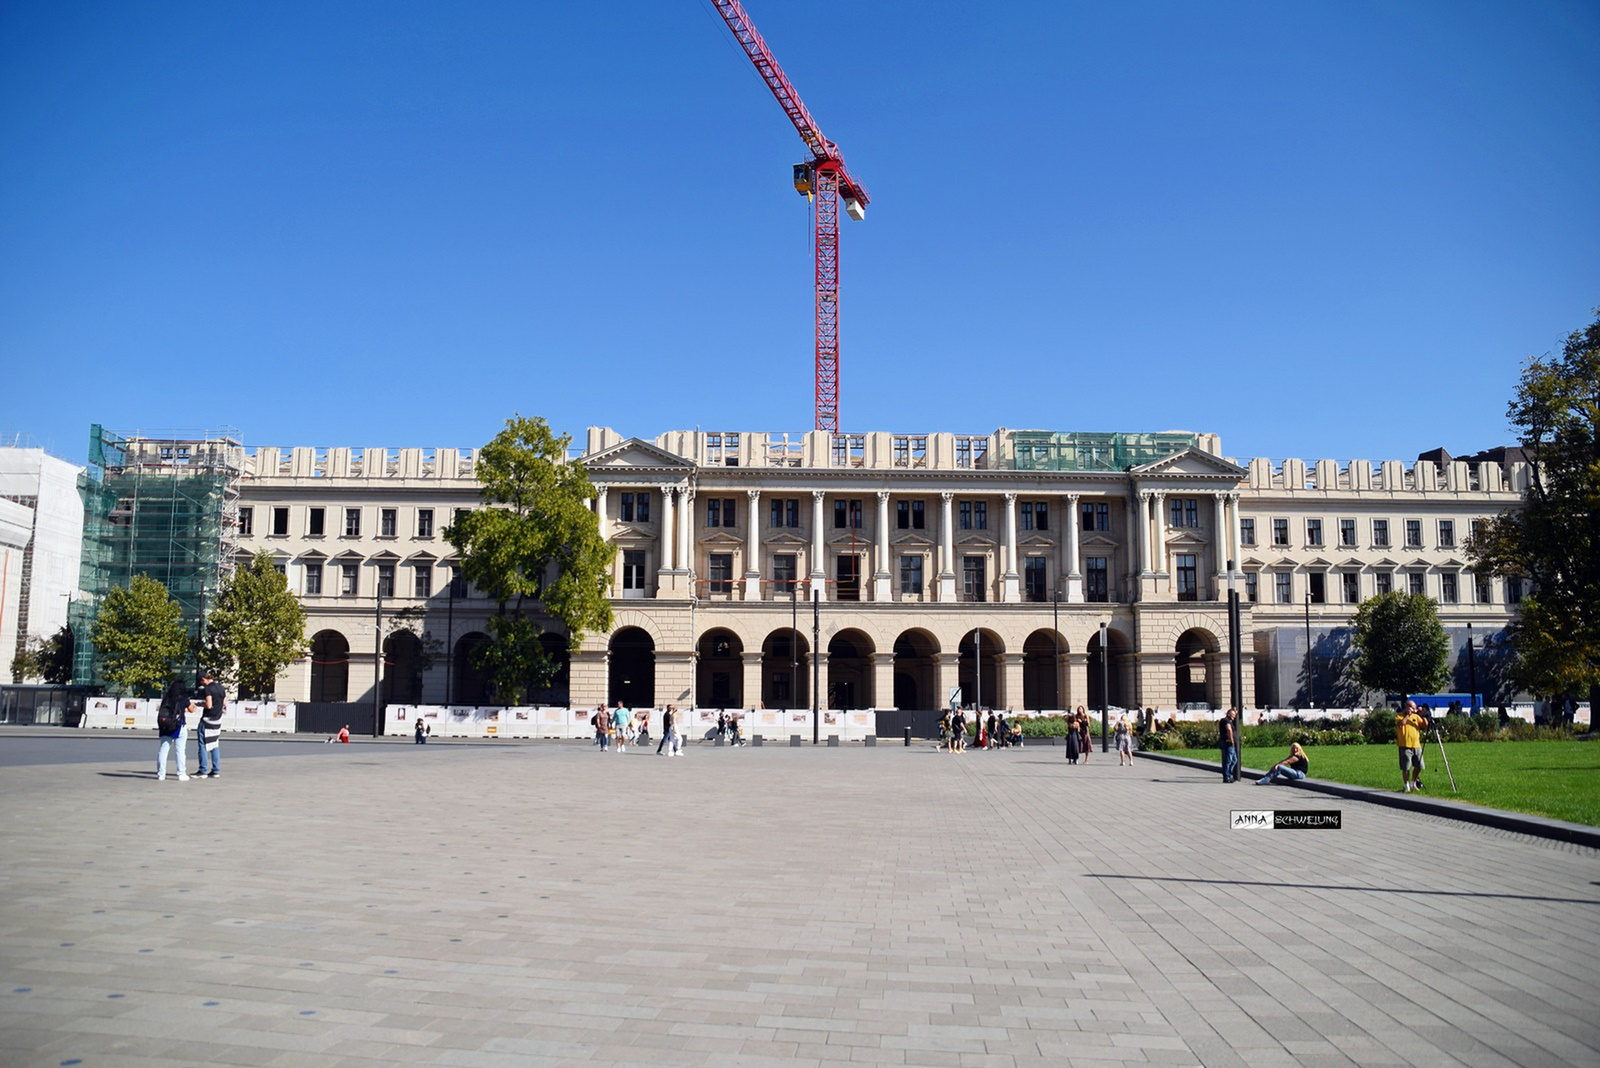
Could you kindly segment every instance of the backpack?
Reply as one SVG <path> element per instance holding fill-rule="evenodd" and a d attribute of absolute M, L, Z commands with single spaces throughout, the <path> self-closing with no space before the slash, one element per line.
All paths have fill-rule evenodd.
<path fill-rule="evenodd" d="M 180 722 L 179 714 L 176 709 L 167 707 L 164 702 L 158 712 L 157 723 L 159 736 L 173 736 L 178 733 Z"/>

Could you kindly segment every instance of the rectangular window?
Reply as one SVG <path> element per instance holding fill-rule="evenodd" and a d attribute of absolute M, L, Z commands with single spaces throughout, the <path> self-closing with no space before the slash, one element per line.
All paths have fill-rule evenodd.
<path fill-rule="evenodd" d="M 1339 519 L 1340 547 L 1351 548 L 1356 546 L 1356 521 L 1352 519 Z"/>
<path fill-rule="evenodd" d="M 1250 603 L 1257 603 L 1259 599 L 1259 577 L 1257 572 L 1247 572 L 1245 576 L 1246 598 Z"/>
<path fill-rule="evenodd" d="M 1023 531 L 1030 531 L 1034 529 L 1034 516 L 1031 502 L 1018 502 L 1018 517 L 1019 529 Z"/>
<path fill-rule="evenodd" d="M 427 564 L 419 564 L 414 567 L 414 596 L 420 598 L 427 598 L 432 596 L 432 566 Z"/>
<path fill-rule="evenodd" d="M 794 498 L 774 498 L 769 503 L 769 514 L 770 526 L 777 528 L 787 527 L 792 528 L 799 528 L 799 500 Z"/>
<path fill-rule="evenodd" d="M 1457 573 L 1453 571 L 1441 572 L 1441 603 L 1450 604 L 1458 603 L 1459 598 Z"/>
<path fill-rule="evenodd" d="M 1379 572 L 1375 574 L 1375 587 L 1377 595 L 1382 596 L 1388 595 L 1393 589 L 1393 577 L 1391 572 Z"/>
<path fill-rule="evenodd" d="M 1198 597 L 1196 554 L 1188 553 L 1178 553 L 1176 557 L 1177 583 L 1178 601 L 1196 601 Z"/>
<path fill-rule="evenodd" d="M 1409 593 L 1414 596 L 1421 596 L 1424 592 L 1424 574 L 1420 572 L 1410 572 L 1407 576 Z"/>
<path fill-rule="evenodd" d="M 962 593 L 962 600 L 970 602 L 982 602 L 986 600 L 986 558 L 981 556 L 964 556 L 962 563 L 963 584 Z"/>
<path fill-rule="evenodd" d="M 1321 519 L 1307 519 L 1306 528 L 1307 546 L 1312 547 L 1321 547 L 1323 543 L 1323 528 Z"/>
<path fill-rule="evenodd" d="M 345 508 L 344 537 L 359 537 L 361 525 L 361 508 Z"/>
<path fill-rule="evenodd" d="M 1377 548 L 1388 548 L 1390 544 L 1389 525 L 1387 520 L 1375 519 L 1372 522 L 1372 534 L 1373 546 Z"/>
<path fill-rule="evenodd" d="M 634 522 L 634 494 L 630 492 L 624 492 L 619 495 L 619 522 Z"/>
<path fill-rule="evenodd" d="M 289 509 L 285 507 L 273 507 L 272 512 L 272 535 L 282 537 L 288 536 L 289 529 Z"/>
<path fill-rule="evenodd" d="M 1308 591 L 1310 602 L 1314 604 L 1321 604 L 1326 603 L 1326 574 L 1321 572 L 1313 572 L 1308 574 Z"/>
<path fill-rule="evenodd" d="M 1438 547 L 1448 549 L 1455 547 L 1454 524 L 1452 520 L 1438 520 Z"/>
<path fill-rule="evenodd" d="M 323 565 L 319 563 L 306 563 L 304 570 L 304 593 L 309 596 L 319 596 L 322 592 Z"/>
<path fill-rule="evenodd" d="M 958 505 L 959 515 L 959 528 L 965 530 L 972 529 L 972 507 L 971 502 L 963 501 Z"/>
<path fill-rule="evenodd" d="M 1240 518 L 1240 536 L 1242 545 L 1248 547 L 1256 546 L 1255 518 Z"/>
<path fill-rule="evenodd" d="M 642 523 L 649 522 L 650 514 L 650 493 L 643 491 L 637 492 L 624 492 L 620 494 L 619 513 L 619 522 L 637 522 Z"/>
<path fill-rule="evenodd" d="M 860 529 L 862 525 L 862 502 L 858 499 L 850 500 L 835 500 L 834 505 L 834 527 L 840 529 Z"/>
<path fill-rule="evenodd" d="M 340 567 L 340 596 L 355 596 L 359 594 L 358 571 L 358 565 L 351 563 L 342 563 Z"/>
<path fill-rule="evenodd" d="M 392 538 L 397 535 L 397 510 L 392 508 L 382 508 L 380 512 L 380 537 Z"/>
<path fill-rule="evenodd" d="M 1477 576 L 1475 582 L 1477 604 L 1489 604 L 1493 602 L 1492 579 L 1483 576 Z"/>
<path fill-rule="evenodd" d="M 853 554 L 844 554 L 836 557 L 836 598 L 841 601 L 859 601 L 861 589 L 860 580 L 860 556 Z"/>
<path fill-rule="evenodd" d="M 737 525 L 736 498 L 727 498 L 723 499 L 722 516 L 722 525 L 725 527 L 733 527 Z"/>
<path fill-rule="evenodd" d="M 1472 537 L 1475 539 L 1481 538 L 1486 530 L 1486 520 L 1482 518 L 1475 518 L 1471 520 L 1471 527 Z"/>
<path fill-rule="evenodd" d="M 910 501 L 904 500 L 899 500 L 896 505 L 896 528 L 902 530 L 910 529 Z"/>
<path fill-rule="evenodd" d="M 466 508 L 455 508 L 453 515 L 453 523 L 458 525 L 463 522 L 465 517 L 469 514 L 470 509 Z"/>
<path fill-rule="evenodd" d="M 320 507 L 313 507 L 308 509 L 307 518 L 307 536 L 312 537 L 322 537 L 325 533 L 325 510 Z"/>
<path fill-rule="evenodd" d="M 1181 527 L 1183 516 L 1183 500 L 1180 498 L 1172 498 L 1169 503 L 1170 511 L 1170 516 L 1169 525 L 1173 527 Z"/>
<path fill-rule="evenodd" d="M 448 568 L 450 575 L 448 586 L 449 596 L 453 599 L 462 599 L 467 597 L 468 593 L 467 582 L 459 567 L 451 565 Z"/>
<path fill-rule="evenodd" d="M 710 553 L 709 558 L 709 593 L 714 594 L 732 594 L 733 584 L 732 553 Z"/>
<path fill-rule="evenodd" d="M 1347 604 L 1355 604 L 1359 602 L 1359 577 L 1357 572 L 1343 572 L 1342 576 L 1343 592 L 1343 602 Z"/>
<path fill-rule="evenodd" d="M 1185 521 L 1184 525 L 1189 528 L 1199 528 L 1198 509 L 1198 498 L 1185 498 Z"/>
<path fill-rule="evenodd" d="M 1507 605 L 1519 605 L 1523 598 L 1523 580 L 1518 577 L 1509 577 L 1504 580 L 1505 600 Z"/>
<path fill-rule="evenodd" d="M 1409 548 L 1422 548 L 1421 524 L 1420 520 L 1405 520 L 1405 545 Z"/>
<path fill-rule="evenodd" d="M 1272 522 L 1274 546 L 1285 547 L 1289 546 L 1289 525 L 1287 519 L 1275 518 Z"/>
<path fill-rule="evenodd" d="M 920 555 L 905 555 L 900 557 L 900 594 L 920 595 L 924 592 L 923 579 L 924 557 Z"/>
<path fill-rule="evenodd" d="M 378 594 L 380 598 L 392 599 L 395 595 L 395 565 L 391 563 L 378 565 Z"/>
<path fill-rule="evenodd" d="M 622 585 L 625 597 L 629 596 L 629 591 L 633 591 L 635 596 L 641 596 L 645 588 L 645 567 L 646 555 L 643 550 L 624 550 L 622 554 Z"/>
<path fill-rule="evenodd" d="M 1082 528 L 1087 531 L 1109 531 L 1109 505 L 1105 503 L 1082 503 L 1081 508 Z"/>
<path fill-rule="evenodd" d="M 433 538 L 433 532 L 434 516 L 433 509 L 419 509 L 417 513 L 417 537 L 422 538 Z"/>
<path fill-rule="evenodd" d="M 1091 556 L 1084 559 L 1084 570 L 1083 577 L 1086 601 L 1096 603 L 1106 603 L 1109 599 L 1108 566 L 1108 557 Z"/>
<path fill-rule="evenodd" d="M 1024 578 L 1025 600 L 1032 602 L 1043 602 L 1048 600 L 1046 564 L 1046 560 L 1039 557 L 1029 557 L 1024 560 Z"/>
<path fill-rule="evenodd" d="M 987 502 L 981 501 L 973 502 L 973 521 L 975 529 L 984 530 L 988 529 L 987 522 Z"/>
<path fill-rule="evenodd" d="M 253 507 L 240 507 L 238 525 L 240 537 L 253 537 Z"/>
<path fill-rule="evenodd" d="M 795 554 L 774 554 L 773 559 L 773 581 L 775 594 L 790 596 L 796 592 L 796 585 L 797 559 Z"/>
<path fill-rule="evenodd" d="M 708 498 L 706 504 L 706 527 L 717 527 L 721 525 L 721 517 L 722 499 L 716 498 Z"/>
<path fill-rule="evenodd" d="M 1274 572 L 1276 603 L 1283 604 L 1292 604 L 1292 575 L 1287 572 Z"/>
<path fill-rule="evenodd" d="M 1022 501 L 1020 505 L 1020 522 L 1022 530 L 1048 530 L 1048 502 L 1038 502 Z"/>

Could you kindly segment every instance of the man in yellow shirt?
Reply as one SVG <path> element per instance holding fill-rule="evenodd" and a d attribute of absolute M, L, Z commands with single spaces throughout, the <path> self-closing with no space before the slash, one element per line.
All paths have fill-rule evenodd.
<path fill-rule="evenodd" d="M 1414 702 L 1408 700 L 1402 713 L 1396 720 L 1396 739 L 1404 791 L 1422 790 L 1421 773 L 1424 767 L 1421 731 L 1427 727 L 1427 721 L 1420 715 Z"/>

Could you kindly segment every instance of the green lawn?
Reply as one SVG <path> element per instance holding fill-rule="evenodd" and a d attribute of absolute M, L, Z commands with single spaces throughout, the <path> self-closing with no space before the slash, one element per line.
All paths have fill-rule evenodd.
<path fill-rule="evenodd" d="M 1425 747 L 1426 770 L 1423 776 L 1425 794 L 1600 827 L 1600 743 L 1571 741 L 1484 742 L 1445 743 L 1458 792 L 1453 792 L 1436 744 L 1430 739 Z M 1351 746 L 1306 746 L 1312 777 L 1353 785 L 1400 790 L 1397 750 L 1394 745 L 1355 745 Z M 1245 748 L 1241 766 L 1265 770 L 1288 755 L 1286 748 Z M 1217 750 L 1174 750 L 1174 754 L 1219 762 Z"/>

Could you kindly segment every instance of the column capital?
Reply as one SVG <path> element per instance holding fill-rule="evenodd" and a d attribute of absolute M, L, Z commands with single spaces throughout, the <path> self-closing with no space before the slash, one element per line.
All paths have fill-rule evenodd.
<path fill-rule="evenodd" d="M 1157 495 L 1151 490 L 1141 489 L 1137 491 L 1139 499 L 1143 502 L 1148 503 Z"/>
<path fill-rule="evenodd" d="M 752 503 L 752 504 L 758 501 L 762 493 L 761 489 L 747 489 L 747 496 Z"/>
<path fill-rule="evenodd" d="M 948 503 L 952 501 L 955 495 L 954 491 L 940 491 L 939 496 L 942 502 Z"/>
<path fill-rule="evenodd" d="M 823 500 L 827 492 L 823 490 L 812 490 L 811 493 L 814 502 L 819 503 Z"/>
<path fill-rule="evenodd" d="M 877 491 L 877 499 L 881 502 L 887 502 L 891 495 L 891 491 L 885 489 Z"/>
<path fill-rule="evenodd" d="M 1076 505 L 1080 500 L 1082 495 L 1077 492 L 1070 492 L 1065 495 L 1067 499 L 1071 504 Z"/>
<path fill-rule="evenodd" d="M 1237 505 L 1242 496 L 1241 492 L 1236 491 L 1228 491 L 1225 495 L 1227 500 L 1230 504 Z"/>
<path fill-rule="evenodd" d="M 1014 504 L 1018 496 L 1017 492 L 1007 492 L 1002 495 L 1008 505 Z"/>

